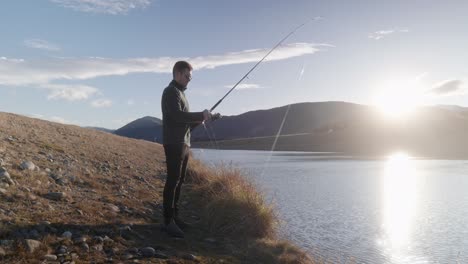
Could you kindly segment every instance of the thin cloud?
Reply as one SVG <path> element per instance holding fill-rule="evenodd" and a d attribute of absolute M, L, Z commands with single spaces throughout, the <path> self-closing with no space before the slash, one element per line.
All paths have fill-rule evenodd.
<path fill-rule="evenodd" d="M 11 86 L 29 86 L 45 88 L 49 91 L 48 99 L 62 99 L 70 101 L 85 100 L 99 93 L 98 89 L 89 86 L 77 84 L 73 85 L 56 84 L 55 82 L 64 80 L 72 81 L 92 79 L 105 76 L 119 76 L 135 73 L 171 73 L 173 65 L 177 60 L 189 60 L 196 70 L 211 69 L 218 67 L 237 64 L 258 62 L 270 49 L 256 49 L 229 53 L 213 56 L 201 56 L 194 58 L 176 58 L 172 57 L 115 59 L 94 57 L 88 58 L 75 58 L 49 57 L 36 60 L 27 60 L 19 58 L 12 58 L 0 57 L 0 85 Z M 276 61 L 316 53 L 323 47 L 333 47 L 327 44 L 293 43 L 277 48 L 266 61 Z"/>
<path fill-rule="evenodd" d="M 215 68 L 221 66 L 236 64 L 256 62 L 265 56 L 269 49 L 253 49 L 237 52 L 233 52 L 222 55 L 216 56 L 197 57 L 190 60 L 194 67 L 200 69 L 206 68 L 209 69 Z M 332 45 L 324 44 L 298 43 L 291 43 L 278 48 L 264 61 L 272 61 L 281 60 L 308 54 L 313 54 L 320 51 L 320 47 L 333 47 Z"/>
<path fill-rule="evenodd" d="M 93 13 L 98 13 L 115 15 L 126 14 L 130 11 L 134 9 L 145 9 L 151 4 L 151 0 L 49 0 L 52 2 L 60 5 L 66 8 L 69 8 L 77 11 Z"/>
<path fill-rule="evenodd" d="M 74 101 L 85 100 L 89 98 L 94 95 L 99 93 L 98 89 L 90 86 L 82 85 L 74 85 L 52 84 L 44 84 L 39 87 L 46 89 L 49 93 L 47 99 L 52 100 L 63 99 L 69 101 Z"/>
<path fill-rule="evenodd" d="M 465 93 L 464 92 L 463 87 L 463 82 L 462 80 L 458 80 L 454 79 L 456 80 L 447 80 L 437 83 L 427 92 L 433 95 L 442 96 L 446 96 Z"/>
<path fill-rule="evenodd" d="M 257 84 L 240 84 L 235 88 L 240 90 L 245 89 L 258 89 L 265 88 Z M 231 88 L 235 85 L 233 84 L 234 85 L 229 85 L 223 86 L 226 88 Z"/>
<path fill-rule="evenodd" d="M 368 35 L 368 36 L 370 39 L 379 40 L 390 35 L 390 34 L 401 33 L 406 33 L 410 31 L 407 29 L 392 29 L 390 30 L 383 30 L 377 31 Z"/>
<path fill-rule="evenodd" d="M 28 39 L 23 42 L 24 45 L 30 48 L 39 49 L 50 51 L 60 51 L 61 49 L 58 45 L 51 43 L 45 40 L 39 39 Z"/>
<path fill-rule="evenodd" d="M 268 51 L 268 49 L 255 49 L 229 53 L 223 55 L 211 56 L 202 56 L 194 58 L 174 58 L 170 57 L 150 58 L 114 59 L 104 58 L 47 58 L 39 60 L 27 60 L 21 59 L 0 57 L 0 85 L 21 86 L 42 84 L 46 84 L 59 80 L 80 80 L 91 79 L 104 76 L 126 75 L 132 73 L 171 73 L 173 65 L 177 60 L 186 60 L 190 61 L 196 70 L 211 69 L 218 67 L 236 64 L 258 62 Z M 271 54 L 267 61 L 281 60 L 315 53 L 321 50 L 320 47 L 332 47 L 331 45 L 323 44 L 299 43 L 295 43 L 281 46 Z"/>
<path fill-rule="evenodd" d="M 96 100 L 91 103 L 92 107 L 99 108 L 111 107 L 112 105 L 112 101 L 107 99 L 99 99 L 97 100 Z"/>
<path fill-rule="evenodd" d="M 127 105 L 131 106 L 135 104 L 135 101 L 133 99 L 129 99 L 126 103 L 127 103 Z"/>

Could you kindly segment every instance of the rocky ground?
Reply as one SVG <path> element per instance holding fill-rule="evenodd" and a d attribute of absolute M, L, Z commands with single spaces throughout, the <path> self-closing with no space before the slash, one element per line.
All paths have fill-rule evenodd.
<path fill-rule="evenodd" d="M 185 195 L 182 199 L 182 216 L 195 226 L 186 232 L 186 239 L 173 239 L 159 229 L 162 219 L 162 192 L 165 176 L 165 160 L 163 150 L 159 144 L 126 138 L 90 129 L 38 120 L 7 113 L 0 113 L 0 263 L 233 263 L 240 263 L 234 242 L 222 237 L 217 237 L 203 229 L 196 210 Z"/>

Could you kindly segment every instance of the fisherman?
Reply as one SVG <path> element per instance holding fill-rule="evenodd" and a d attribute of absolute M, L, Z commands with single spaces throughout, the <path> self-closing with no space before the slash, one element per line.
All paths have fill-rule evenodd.
<path fill-rule="evenodd" d="M 181 189 L 186 173 L 189 157 L 190 142 L 191 130 L 205 121 L 220 118 L 219 114 L 211 114 L 210 110 L 205 109 L 203 112 L 189 112 L 189 105 L 184 93 L 188 84 L 192 78 L 192 67 L 187 61 L 177 61 L 173 67 L 173 79 L 164 90 L 161 103 L 163 120 L 163 144 L 166 158 L 167 172 L 167 177 L 163 193 L 164 223 L 164 228 L 170 236 L 183 238 L 185 233 L 181 230 L 190 226 L 180 218 L 178 205 Z"/>

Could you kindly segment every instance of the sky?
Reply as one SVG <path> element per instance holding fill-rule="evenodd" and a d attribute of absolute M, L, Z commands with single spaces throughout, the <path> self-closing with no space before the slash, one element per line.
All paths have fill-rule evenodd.
<path fill-rule="evenodd" d="M 186 92 L 192 112 L 210 108 L 236 83 L 278 42 L 300 24 L 307 22 L 283 43 L 242 82 L 215 110 L 224 115 L 237 115 L 251 110 L 266 109 L 301 102 L 342 101 L 363 104 L 384 106 L 394 109 L 418 105 L 456 105 L 468 107 L 467 80 L 468 62 L 468 1 L 398 0 L 389 1 L 367 0 L 346 1 L 280 0 L 233 1 L 211 0 L 185 1 L 173 0 L 3 0 L 0 15 L 0 111 L 14 113 L 61 123 L 116 129 L 136 119 L 146 116 L 161 117 L 161 93 L 172 79 L 172 65 L 179 60 L 187 60 L 194 66 L 193 77 Z"/>

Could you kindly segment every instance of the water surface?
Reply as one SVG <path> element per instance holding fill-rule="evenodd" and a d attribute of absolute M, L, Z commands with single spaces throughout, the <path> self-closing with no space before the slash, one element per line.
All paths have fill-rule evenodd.
<path fill-rule="evenodd" d="M 468 263 L 468 179 L 465 175 L 468 171 L 468 161 L 414 159 L 403 155 L 394 155 L 390 158 L 378 159 L 359 159 L 331 153 L 213 150 L 193 149 L 195 157 L 209 164 L 232 164 L 245 170 L 247 177 L 266 193 L 267 199 L 276 205 L 279 216 L 282 221 L 281 234 L 319 258 L 337 263 L 412 263 Z"/>

